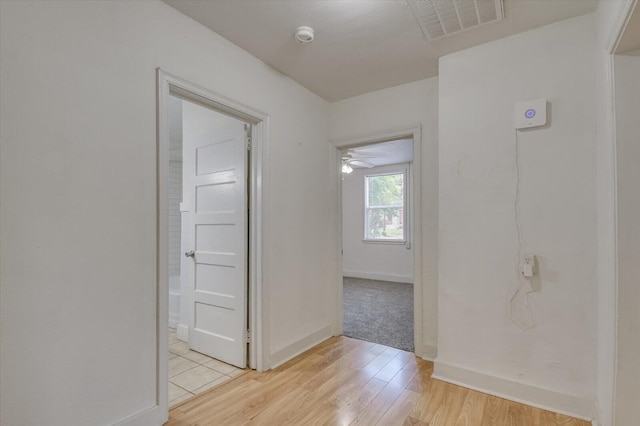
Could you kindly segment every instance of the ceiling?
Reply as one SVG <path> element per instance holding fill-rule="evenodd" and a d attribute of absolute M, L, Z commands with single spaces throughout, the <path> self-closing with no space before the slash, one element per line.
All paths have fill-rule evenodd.
<path fill-rule="evenodd" d="M 446 37 L 428 42 L 406 0 L 177 0 L 163 0 L 168 4 L 194 19 L 298 82 L 323 98 L 332 102 L 380 89 L 419 80 L 437 75 L 439 57 L 450 53 L 558 21 L 594 11 L 598 0 L 504 0 L 504 20 L 491 23 Z M 309 44 L 300 44 L 293 38 L 294 31 L 303 24 L 315 29 L 315 41 Z"/>
<path fill-rule="evenodd" d="M 623 54 L 633 54 L 638 55 L 638 51 L 640 48 L 640 7 L 635 7 L 623 33 L 623 34 L 616 49 L 616 53 Z"/>
<path fill-rule="evenodd" d="M 413 143 L 413 139 L 402 139 L 366 145 L 343 150 L 343 154 L 349 154 L 355 162 L 350 164 L 354 169 L 359 168 L 375 167 L 394 164 L 409 163 L 413 161 L 413 153 L 412 149 Z M 357 159 L 370 164 L 366 166 L 359 165 Z"/>

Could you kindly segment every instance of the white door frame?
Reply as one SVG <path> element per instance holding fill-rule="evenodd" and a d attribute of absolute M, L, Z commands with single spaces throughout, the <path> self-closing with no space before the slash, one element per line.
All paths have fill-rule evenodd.
<path fill-rule="evenodd" d="M 342 221 L 342 192 L 341 149 L 366 145 L 404 138 L 413 138 L 413 160 L 409 175 L 409 186 L 412 194 L 409 201 L 411 241 L 413 252 L 414 304 L 414 343 L 416 355 L 430 359 L 432 355 L 423 340 L 423 318 L 422 249 L 421 213 L 421 125 L 387 131 L 335 139 L 330 141 L 334 147 L 333 154 L 338 187 L 338 230 L 338 254 L 342 253 L 343 244 Z M 336 322 L 337 326 L 336 335 L 342 334 L 344 317 L 343 306 L 343 258 L 340 254 L 336 273 L 337 289 L 336 302 L 338 307 Z"/>
<path fill-rule="evenodd" d="M 267 293 L 263 285 L 262 270 L 263 172 L 264 157 L 268 141 L 268 115 L 168 73 L 157 68 L 157 203 L 156 219 L 157 232 L 156 249 L 156 292 L 157 310 L 156 314 L 157 350 L 157 403 L 164 412 L 168 413 L 168 257 L 168 203 L 167 196 L 169 153 L 169 137 L 168 104 L 170 94 L 244 121 L 252 126 L 252 140 L 250 154 L 250 185 L 249 244 L 249 326 L 250 330 L 249 367 L 261 371 L 268 367 L 268 333 L 266 317 L 267 312 L 263 297 Z"/>

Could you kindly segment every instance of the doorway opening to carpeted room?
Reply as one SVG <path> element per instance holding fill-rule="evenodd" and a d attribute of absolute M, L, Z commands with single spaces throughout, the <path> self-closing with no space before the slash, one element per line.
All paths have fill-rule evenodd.
<path fill-rule="evenodd" d="M 415 352 L 414 301 L 414 213 L 413 184 L 415 172 L 414 163 L 414 137 L 410 134 L 341 148 L 342 196 L 341 200 L 342 236 L 342 293 L 343 335 L 407 351 Z"/>

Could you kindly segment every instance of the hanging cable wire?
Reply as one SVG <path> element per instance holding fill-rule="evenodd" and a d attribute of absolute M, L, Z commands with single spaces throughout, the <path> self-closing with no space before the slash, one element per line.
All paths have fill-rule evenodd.
<path fill-rule="evenodd" d="M 516 290 L 510 300 L 510 315 L 511 319 L 517 326 L 523 330 L 529 329 L 535 326 L 534 318 L 528 298 L 528 294 L 534 291 L 529 280 L 525 279 L 522 275 L 520 269 L 523 241 L 521 228 L 519 207 L 520 199 L 520 175 L 519 152 L 518 130 L 515 130 L 515 153 L 516 183 L 514 205 L 514 216 L 516 228 L 518 247 L 516 261 Z"/>

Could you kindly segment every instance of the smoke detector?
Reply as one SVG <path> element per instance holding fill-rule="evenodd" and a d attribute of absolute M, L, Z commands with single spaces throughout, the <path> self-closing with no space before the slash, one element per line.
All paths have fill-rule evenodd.
<path fill-rule="evenodd" d="M 307 26 L 301 26 L 296 29 L 295 34 L 295 38 L 301 43 L 309 43 L 313 41 L 314 39 L 314 31 L 311 27 Z"/>

